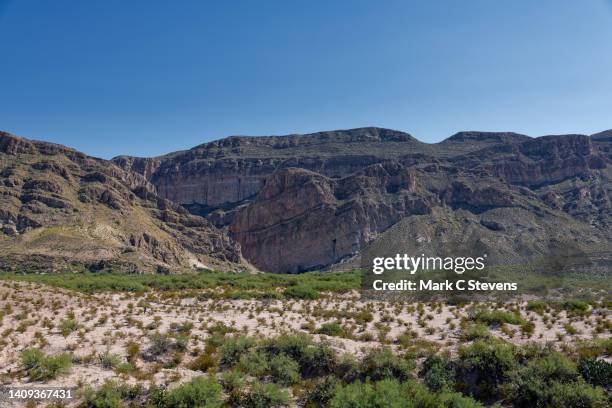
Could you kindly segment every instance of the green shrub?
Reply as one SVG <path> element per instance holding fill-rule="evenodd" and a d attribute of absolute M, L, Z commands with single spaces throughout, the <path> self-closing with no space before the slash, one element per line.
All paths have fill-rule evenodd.
<path fill-rule="evenodd" d="M 354 315 L 354 318 L 357 324 L 364 324 L 373 321 L 374 317 L 372 313 L 370 311 L 366 310 L 361 310 Z"/>
<path fill-rule="evenodd" d="M 283 385 L 289 385 L 294 384 L 300 380 L 299 369 L 299 365 L 296 361 L 284 354 L 280 354 L 271 358 L 269 363 L 270 371 L 273 381 Z"/>
<path fill-rule="evenodd" d="M 348 383 L 352 382 L 359 378 L 361 373 L 360 366 L 359 362 L 354 355 L 347 353 L 342 355 L 336 366 L 335 375 L 340 379 Z"/>
<path fill-rule="evenodd" d="M 121 362 L 121 356 L 111 353 L 108 351 L 105 352 L 98 355 L 98 359 L 100 363 L 101 366 L 106 369 L 112 369 L 118 366 Z"/>
<path fill-rule="evenodd" d="M 571 408 L 602 408 L 609 407 L 608 403 L 608 399 L 602 389 L 593 387 L 581 381 L 572 383 L 560 383 L 555 381 L 550 384 L 545 401 L 541 402 L 539 406 L 545 406 Z"/>
<path fill-rule="evenodd" d="M 532 300 L 527 303 L 526 309 L 530 311 L 533 311 L 539 314 L 543 314 L 544 312 L 548 310 L 548 306 L 546 302 L 542 300 Z"/>
<path fill-rule="evenodd" d="M 331 336 L 343 336 L 344 334 L 344 329 L 340 324 L 335 322 L 330 322 L 332 323 L 324 323 L 317 331 L 318 334 L 321 334 Z"/>
<path fill-rule="evenodd" d="M 228 326 L 222 322 L 214 322 L 216 323 L 209 327 L 207 329 L 211 336 L 218 335 L 224 336 L 227 334 L 235 331 L 235 329 L 229 326 Z"/>
<path fill-rule="evenodd" d="M 120 374 L 130 374 L 135 372 L 136 368 L 132 363 L 128 362 L 123 362 L 125 363 L 121 363 L 116 366 L 115 371 Z"/>
<path fill-rule="evenodd" d="M 169 392 L 165 399 L 165 408 L 183 408 L 198 407 L 215 408 L 224 406 L 221 394 L 222 389 L 220 384 L 214 378 L 197 377 L 189 382 L 184 384 Z"/>
<path fill-rule="evenodd" d="M 243 373 L 237 370 L 231 370 L 223 373 L 222 376 L 222 385 L 228 397 L 227 400 L 227 404 L 230 406 L 239 406 L 242 395 L 243 388 L 245 387 L 246 381 L 245 377 Z"/>
<path fill-rule="evenodd" d="M 264 351 L 272 355 L 282 353 L 286 354 L 297 361 L 299 361 L 309 347 L 313 345 L 312 337 L 303 333 L 296 334 L 285 334 L 277 336 L 273 338 L 267 339 L 261 344 Z"/>
<path fill-rule="evenodd" d="M 525 335 L 529 337 L 531 337 L 533 334 L 535 330 L 535 324 L 530 321 L 526 321 L 521 324 L 521 332 Z"/>
<path fill-rule="evenodd" d="M 172 348 L 172 343 L 171 339 L 168 335 L 163 333 L 155 332 L 149 336 L 150 344 L 147 352 L 153 356 L 159 356 L 168 352 Z"/>
<path fill-rule="evenodd" d="M 606 388 L 612 387 L 612 363 L 599 359 L 582 359 L 578 365 L 579 372 L 586 381 L 591 384 L 597 386 L 602 386 Z"/>
<path fill-rule="evenodd" d="M 336 389 L 339 385 L 339 380 L 334 376 L 330 375 L 322 378 L 317 381 L 314 386 L 308 393 L 306 398 L 307 406 L 313 406 L 320 407 L 327 406 L 330 400 L 334 397 Z"/>
<path fill-rule="evenodd" d="M 247 353 L 241 356 L 238 366 L 241 370 L 253 376 L 257 377 L 261 377 L 268 373 L 269 369 L 269 363 L 267 354 L 260 351 L 252 350 Z"/>
<path fill-rule="evenodd" d="M 551 384 L 554 382 L 558 384 L 574 384 L 578 378 L 578 372 L 575 364 L 566 357 L 557 352 L 552 352 L 542 357 L 537 358 L 529 362 L 526 366 L 519 368 L 516 372 L 512 374 L 512 382 L 508 385 L 509 393 L 516 407 L 546 406 L 550 405 L 553 397 L 551 393 Z"/>
<path fill-rule="evenodd" d="M 205 352 L 198 356 L 189 364 L 189 368 L 193 370 L 199 371 L 206 372 L 217 365 L 217 360 L 213 354 Z"/>
<path fill-rule="evenodd" d="M 415 367 L 414 362 L 405 358 L 396 355 L 388 348 L 372 349 L 363 359 L 361 372 L 363 377 L 375 381 L 381 380 L 389 378 L 394 378 L 403 381 L 412 377 L 412 372 Z"/>
<path fill-rule="evenodd" d="M 454 385 L 454 378 L 455 374 L 453 369 L 449 365 L 447 361 L 438 355 L 431 355 L 423 363 L 423 365 L 419 374 L 422 379 L 424 384 L 432 391 L 438 391 L 444 388 L 452 389 Z"/>
<path fill-rule="evenodd" d="M 612 355 L 612 338 L 607 338 L 605 339 L 594 339 L 587 341 L 580 341 L 576 343 L 576 352 L 580 358 L 594 358 L 604 356 Z"/>
<path fill-rule="evenodd" d="M 225 391 L 229 392 L 233 390 L 240 389 L 245 386 L 245 377 L 243 373 L 237 370 L 232 370 L 226 371 L 222 374 L 222 385 Z"/>
<path fill-rule="evenodd" d="M 86 389 L 83 393 L 83 398 L 82 407 L 87 408 L 117 408 L 122 407 L 123 403 L 122 400 L 122 396 L 116 384 L 111 382 L 107 382 L 95 391 L 90 388 Z"/>
<path fill-rule="evenodd" d="M 140 352 L 140 345 L 133 341 L 129 341 L 126 346 L 127 357 L 128 361 L 133 362 L 137 359 Z"/>
<path fill-rule="evenodd" d="M 583 314 L 587 312 L 589 308 L 589 304 L 587 302 L 580 300 L 571 299 L 564 302 L 563 301 L 562 308 L 565 310 L 572 313 L 579 314 Z"/>
<path fill-rule="evenodd" d="M 544 381 L 551 381 L 553 380 L 564 383 L 574 381 L 578 378 L 578 371 L 575 363 L 561 353 L 553 351 L 540 358 L 530 361 L 526 367 L 523 370 L 527 377 L 538 378 Z"/>
<path fill-rule="evenodd" d="M 504 323 L 517 325 L 524 322 L 523 318 L 518 313 L 501 310 L 480 310 L 475 312 L 471 319 L 490 325 L 500 325 Z"/>
<path fill-rule="evenodd" d="M 288 404 L 290 400 L 289 394 L 285 391 L 281 389 L 274 383 L 256 383 L 252 385 L 250 390 L 243 395 L 241 406 L 247 408 L 271 408 L 283 406 Z"/>
<path fill-rule="evenodd" d="M 89 293 L 108 291 L 145 292 L 153 289 L 163 291 L 179 291 L 187 289 L 214 289 L 221 288 L 225 291 L 203 292 L 204 298 L 213 298 L 220 299 L 235 296 L 257 298 L 276 297 L 276 289 L 280 287 L 297 286 L 311 288 L 316 291 L 346 292 L 360 287 L 360 271 L 338 273 L 328 272 L 310 272 L 297 275 L 264 273 L 254 275 L 246 273 L 229 274 L 220 272 L 202 270 L 201 272 L 168 275 L 152 274 L 128 274 L 101 272 L 91 273 L 21 274 L 7 273 L 0 273 L 0 279 L 18 281 L 37 282 Z"/>
<path fill-rule="evenodd" d="M 79 323 L 74 319 L 66 319 L 62 320 L 59 327 L 60 327 L 61 334 L 65 337 L 66 337 L 70 334 L 75 331 L 79 329 Z"/>
<path fill-rule="evenodd" d="M 296 286 L 292 286 L 285 289 L 283 293 L 285 297 L 290 298 L 311 300 L 315 300 L 319 298 L 319 292 L 311 287 L 307 286 L 302 286 L 298 285 Z"/>
<path fill-rule="evenodd" d="M 136 400 L 144 391 L 138 386 L 131 386 L 124 384 L 119 384 L 112 380 L 108 380 L 100 387 L 96 390 L 94 390 L 90 387 L 85 388 L 81 394 L 83 400 L 80 407 L 87 408 L 118 408 L 126 406 L 123 401 L 124 399 L 131 400 Z"/>
<path fill-rule="evenodd" d="M 255 344 L 254 338 L 243 336 L 231 338 L 226 340 L 219 348 L 220 362 L 221 366 L 230 367 L 238 363 L 240 357 L 251 349 Z"/>
<path fill-rule="evenodd" d="M 482 339 L 488 339 L 492 337 L 492 335 L 489 329 L 486 325 L 480 324 L 471 324 L 462 330 L 460 338 L 464 341 L 472 341 Z"/>
<path fill-rule="evenodd" d="M 383 382 L 379 382 L 374 385 L 370 382 L 362 383 L 358 381 L 344 386 L 338 387 L 333 398 L 330 401 L 329 408 L 358 408 L 380 407 L 384 406 L 389 407 L 401 407 L 400 403 L 405 403 L 405 398 L 402 397 L 399 384 L 396 380 L 388 379 Z"/>
<path fill-rule="evenodd" d="M 53 379 L 60 375 L 67 374 L 70 370 L 72 366 L 72 356 L 67 353 L 62 353 L 55 355 L 45 355 L 40 349 L 34 348 L 24 350 L 21 354 L 21 362 L 24 369 L 28 375 L 31 381 L 41 381 Z"/>
<path fill-rule="evenodd" d="M 327 343 L 319 343 L 306 348 L 299 361 L 301 370 L 302 373 L 307 376 L 319 376 L 332 373 L 335 369 L 337 362 L 337 358 L 336 354 Z"/>
<path fill-rule="evenodd" d="M 459 358 L 457 362 L 458 375 L 457 384 L 461 390 L 480 399 L 486 400 L 497 397 L 500 393 L 499 386 L 508 380 L 510 372 L 515 368 L 517 364 L 512 346 L 504 342 L 497 340 L 488 340 L 490 341 L 479 340 L 471 345 L 459 348 Z"/>
<path fill-rule="evenodd" d="M 180 352 L 184 352 L 187 350 L 189 342 L 189 336 L 187 335 L 181 334 L 177 334 L 174 339 L 174 342 L 171 347 Z"/>
<path fill-rule="evenodd" d="M 333 397 L 329 403 L 329 407 L 334 408 L 458 408 L 479 408 L 483 406 L 472 399 L 453 392 L 431 393 L 420 384 L 412 380 L 405 383 L 401 383 L 394 379 L 387 379 L 373 383 L 369 382 L 363 383 L 359 381 L 342 386 L 338 386 Z"/>
<path fill-rule="evenodd" d="M 310 360 L 309 351 L 314 345 L 312 337 L 303 333 L 291 335 L 284 334 L 264 341 L 261 346 L 262 351 L 270 355 L 285 354 L 298 362 L 302 366 Z"/>

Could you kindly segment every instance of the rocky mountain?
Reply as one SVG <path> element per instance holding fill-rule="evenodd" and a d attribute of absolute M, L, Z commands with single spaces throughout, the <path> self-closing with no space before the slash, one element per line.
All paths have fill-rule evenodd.
<path fill-rule="evenodd" d="M 239 246 L 225 234 L 204 218 L 191 214 L 184 208 L 156 194 L 156 187 L 138 172 L 126 171 L 109 161 L 94 158 L 60 145 L 24 139 L 0 131 L 0 270 L 27 270 L 50 271 L 82 269 L 96 270 L 111 269 L 132 272 L 167 272 L 201 266 L 230 269 L 241 262 Z"/>
<path fill-rule="evenodd" d="M 301 135 L 255 137 L 233 136 L 156 158 L 120 156 L 110 161 L 94 158 L 60 145 L 30 140 L 0 132 L 0 270 L 25 268 L 46 271 L 80 268 L 89 270 L 114 269 L 132 272 L 168 272 L 200 267 L 227 269 L 256 268 L 263 271 L 296 272 L 352 265 L 362 249 L 374 241 L 400 243 L 411 250 L 435 253 L 470 245 L 500 262 L 515 262 L 542 257 L 561 247 L 609 255 L 612 248 L 611 218 L 612 130 L 593 135 L 559 135 L 533 138 L 512 132 L 460 132 L 437 144 L 425 144 L 406 133 L 382 128 L 362 128 Z"/>
<path fill-rule="evenodd" d="M 533 138 L 515 133 L 460 132 L 437 144 L 422 143 L 407 133 L 377 128 L 362 128 L 302 135 L 263 137 L 234 136 L 156 158 L 118 157 L 112 160 L 128 174 L 138 173 L 154 187 L 157 194 L 207 219 L 238 244 L 243 258 L 262 271 L 295 272 L 332 267 L 355 257 L 359 251 L 374 240 L 393 234 L 395 241 L 411 234 L 404 227 L 421 219 L 437 226 L 421 238 L 436 248 L 442 242 L 455 246 L 468 239 L 503 261 L 545 256 L 551 249 L 566 245 L 609 255 L 611 247 L 611 177 L 612 151 L 609 131 L 594 135 L 562 135 Z"/>

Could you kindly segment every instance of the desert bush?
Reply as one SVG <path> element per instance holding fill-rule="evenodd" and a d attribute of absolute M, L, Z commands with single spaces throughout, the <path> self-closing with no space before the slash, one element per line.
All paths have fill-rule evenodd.
<path fill-rule="evenodd" d="M 471 318 L 474 320 L 490 325 L 500 325 L 504 323 L 517 325 L 523 323 L 524 321 L 519 313 L 501 310 L 497 309 L 498 310 L 479 310 L 474 313 Z"/>
<path fill-rule="evenodd" d="M 304 287 L 315 291 L 318 296 L 318 291 L 346 292 L 360 287 L 360 275 L 359 271 L 337 273 L 329 272 L 308 272 L 297 275 L 264 273 L 255 275 L 245 273 L 229 274 L 222 272 L 203 270 L 197 273 L 190 273 L 166 275 L 154 274 L 126 274 L 102 272 L 92 273 L 74 273 L 30 274 L 0 273 L 0 279 L 18 281 L 39 282 L 54 286 L 90 293 L 109 291 L 130 292 L 144 292 L 152 290 L 167 291 L 176 291 L 188 289 L 242 289 L 241 297 L 248 295 L 252 298 L 276 297 L 276 287 Z M 235 290 L 217 291 L 209 296 L 215 298 L 224 298 L 234 296 Z"/>
<path fill-rule="evenodd" d="M 143 394 L 143 390 L 138 386 L 130 386 L 126 384 L 119 384 L 113 380 L 108 380 L 96 390 L 90 387 L 86 387 L 81 393 L 82 401 L 79 407 L 86 408 L 118 408 L 126 406 L 128 404 L 124 404 L 124 400 L 135 400 Z"/>
<path fill-rule="evenodd" d="M 116 366 L 115 371 L 119 374 L 130 374 L 134 373 L 137 369 L 132 363 L 128 362 L 123 362 L 125 363 L 120 363 Z"/>
<path fill-rule="evenodd" d="M 311 287 L 302 285 L 295 286 L 291 286 L 285 289 L 283 293 L 285 297 L 290 298 L 300 299 L 315 300 L 319 298 L 319 292 Z"/>
<path fill-rule="evenodd" d="M 570 299 L 562 303 L 562 308 L 567 311 L 576 314 L 583 314 L 587 312 L 589 308 L 589 304 L 583 300 Z"/>
<path fill-rule="evenodd" d="M 239 406 L 242 393 L 244 387 L 246 383 L 245 377 L 243 373 L 237 370 L 232 370 L 222 373 L 222 386 L 228 397 L 227 400 L 228 405 L 233 406 Z"/>
<path fill-rule="evenodd" d="M 364 324 L 373 321 L 374 318 L 372 313 L 370 311 L 366 310 L 362 310 L 358 312 L 354 315 L 355 322 L 359 324 Z"/>
<path fill-rule="evenodd" d="M 338 362 L 336 366 L 335 373 L 336 377 L 348 383 L 354 381 L 360 377 L 360 363 L 354 355 L 347 353 L 342 355 Z"/>
<path fill-rule="evenodd" d="M 168 335 L 163 333 L 155 332 L 149 336 L 150 344 L 148 349 L 148 353 L 154 356 L 159 356 L 166 353 L 171 349 L 172 345 L 172 340 Z"/>
<path fill-rule="evenodd" d="M 465 327 L 462 331 L 460 336 L 461 340 L 466 341 L 472 341 L 482 339 L 488 339 L 492 337 L 492 335 L 489 329 L 486 325 L 480 324 L 470 324 Z"/>
<path fill-rule="evenodd" d="M 553 400 L 558 401 L 563 398 L 567 397 L 567 389 L 573 387 L 581 387 L 577 365 L 559 352 L 551 352 L 541 357 L 534 359 L 525 366 L 519 368 L 512 375 L 512 381 L 508 386 L 508 394 L 516 407 L 549 406 L 571 406 L 563 404 L 553 404 Z M 590 391 L 582 387 L 585 396 L 591 395 Z"/>
<path fill-rule="evenodd" d="M 222 389 L 221 385 L 214 378 L 197 377 L 192 380 L 167 393 L 164 408 L 179 408 L 198 407 L 215 408 L 224 406 L 221 393 Z"/>
<path fill-rule="evenodd" d="M 528 302 L 526 308 L 527 310 L 535 312 L 539 314 L 543 314 L 547 309 L 548 311 L 548 306 L 546 302 L 542 300 L 533 300 Z"/>
<path fill-rule="evenodd" d="M 576 343 L 575 347 L 575 351 L 577 355 L 581 358 L 594 358 L 603 356 L 612 355 L 612 338 L 608 338 L 606 339 L 595 339 L 587 341 L 580 341 Z"/>
<path fill-rule="evenodd" d="M 344 337 L 346 334 L 344 328 L 339 323 L 335 322 L 331 322 L 329 323 L 325 323 L 316 331 L 318 334 L 322 334 L 330 336 L 339 336 Z"/>
<path fill-rule="evenodd" d="M 377 408 L 381 407 L 398 408 L 479 408 L 483 406 L 470 398 L 457 393 L 450 392 L 432 393 L 420 384 L 412 380 L 404 383 L 390 378 L 373 383 L 369 382 L 363 383 L 358 381 L 344 386 L 340 386 L 336 388 L 335 394 L 329 403 L 329 407 L 334 408 Z"/>
<path fill-rule="evenodd" d="M 67 319 L 62 320 L 59 327 L 60 327 L 60 331 L 63 336 L 66 337 L 70 334 L 75 331 L 79 329 L 79 324 L 76 320 L 71 318 L 67 318 Z"/>
<path fill-rule="evenodd" d="M 189 335 L 179 334 L 174 337 L 174 342 L 171 346 L 176 350 L 180 352 L 184 352 L 187 350 L 189 342 Z"/>
<path fill-rule="evenodd" d="M 112 369 L 118 366 L 121 362 L 121 356 L 108 352 L 110 351 L 105 351 L 105 352 L 98 355 L 98 360 L 101 366 L 106 369 Z"/>
<path fill-rule="evenodd" d="M 395 355 L 389 348 L 372 349 L 363 359 L 361 370 L 362 377 L 375 381 L 391 378 L 397 379 L 401 381 L 411 378 L 415 365 L 413 361 L 406 358 Z"/>
<path fill-rule="evenodd" d="M 60 375 L 67 374 L 70 370 L 72 366 L 72 356 L 67 353 L 62 353 L 55 355 L 47 355 L 37 348 L 30 348 L 24 350 L 21 354 L 21 360 L 22 366 L 28 375 L 31 381 L 48 380 L 56 378 Z"/>
<path fill-rule="evenodd" d="M 578 333 L 578 331 L 575 327 L 568 323 L 563 326 L 567 334 L 572 335 L 574 335 Z"/>
<path fill-rule="evenodd" d="M 193 370 L 199 371 L 206 372 L 212 368 L 217 366 L 217 360 L 215 356 L 211 353 L 205 351 L 199 355 L 189 364 L 189 368 Z"/>
<path fill-rule="evenodd" d="M 245 385 L 246 380 L 244 374 L 238 370 L 232 370 L 228 371 L 225 371 L 222 376 L 222 385 L 225 391 L 230 392 L 233 390 L 240 389 Z"/>
<path fill-rule="evenodd" d="M 533 334 L 535 330 L 535 324 L 530 321 L 526 321 L 521 324 L 521 332 L 525 335 L 529 337 L 531 337 Z"/>
<path fill-rule="evenodd" d="M 244 395 L 241 401 L 241 406 L 245 408 L 273 408 L 287 405 L 290 401 L 290 397 L 288 393 L 280 388 L 275 383 L 254 383 L 251 387 Z"/>
<path fill-rule="evenodd" d="M 539 406 L 545 406 L 571 408 L 604 408 L 609 407 L 609 401 L 602 389 L 593 387 L 581 381 L 570 383 L 561 383 L 555 381 L 551 383 L 544 401 L 539 402 Z"/>
<path fill-rule="evenodd" d="M 337 358 L 336 354 L 327 343 L 318 343 L 306 348 L 299 361 L 301 372 L 306 376 L 319 376 L 328 374 L 333 372 L 337 363 Z"/>
<path fill-rule="evenodd" d="M 399 382 L 390 379 L 383 382 L 379 382 L 374 385 L 370 382 L 362 383 L 359 381 L 342 386 L 337 387 L 334 394 L 329 403 L 330 408 L 371 408 L 383 406 L 383 402 L 388 407 L 400 407 L 400 404 L 406 402 L 400 393 Z"/>
<path fill-rule="evenodd" d="M 296 361 L 284 354 L 280 354 L 271 358 L 269 364 L 270 372 L 273 381 L 282 385 L 289 385 L 294 384 L 300 380 L 299 365 Z"/>
<path fill-rule="evenodd" d="M 263 341 L 260 348 L 265 352 L 271 355 L 281 354 L 282 353 L 287 355 L 300 363 L 307 354 L 307 350 L 313 346 L 312 337 L 302 333 L 297 334 L 285 334 Z"/>
<path fill-rule="evenodd" d="M 581 359 L 578 365 L 578 371 L 588 383 L 597 386 L 602 386 L 606 388 L 612 388 L 612 363 L 604 360 L 596 359 Z"/>
<path fill-rule="evenodd" d="M 320 328 L 315 331 L 319 334 L 322 334 L 332 336 L 339 336 L 342 332 L 343 331 L 342 327 L 339 323 L 335 322 L 330 322 L 328 323 L 323 323 Z"/>
<path fill-rule="evenodd" d="M 269 363 L 267 354 L 260 351 L 251 350 L 247 353 L 242 355 L 239 361 L 238 367 L 243 371 L 255 377 L 261 377 L 268 373 L 269 369 Z"/>
<path fill-rule="evenodd" d="M 517 366 L 513 348 L 510 344 L 497 340 L 490 340 L 488 341 L 480 340 L 470 345 L 459 348 L 459 357 L 456 363 L 458 372 L 457 385 L 459 389 L 482 400 L 487 400 L 498 397 L 500 392 L 499 386 L 508 381 L 510 372 Z"/>
<path fill-rule="evenodd" d="M 126 346 L 126 350 L 127 356 L 128 361 L 133 362 L 137 359 L 140 352 L 140 347 L 137 343 L 133 341 L 129 341 Z"/>
<path fill-rule="evenodd" d="M 339 386 L 340 382 L 336 377 L 330 375 L 322 378 L 317 381 L 307 394 L 305 399 L 307 403 L 307 406 L 318 407 L 328 406 L 330 400 L 334 397 L 336 389 Z"/>
<path fill-rule="evenodd" d="M 454 380 L 455 372 L 445 359 L 437 355 L 432 355 L 425 360 L 419 374 L 422 379 L 424 384 L 432 391 L 438 391 L 444 388 L 452 389 L 454 385 Z"/>
<path fill-rule="evenodd" d="M 220 364 L 226 367 L 230 367 L 239 362 L 241 356 L 249 351 L 255 345 L 255 341 L 253 338 L 245 336 L 240 336 L 227 339 L 219 348 Z"/>

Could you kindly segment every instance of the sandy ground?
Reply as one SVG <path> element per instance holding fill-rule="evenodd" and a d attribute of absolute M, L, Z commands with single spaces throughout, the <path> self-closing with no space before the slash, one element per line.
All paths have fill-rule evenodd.
<path fill-rule="evenodd" d="M 209 328 L 220 322 L 242 333 L 263 338 L 286 332 L 304 332 L 313 334 L 318 339 L 328 341 L 339 354 L 346 353 L 361 354 L 384 343 L 398 349 L 398 337 L 409 330 L 415 342 L 440 350 L 456 351 L 458 346 L 463 344 L 461 322 L 468 318 L 471 304 L 460 308 L 435 303 L 415 305 L 360 301 L 358 293 L 330 296 L 311 301 L 208 300 L 167 298 L 164 293 L 150 293 L 143 295 L 116 293 L 88 295 L 32 283 L 2 281 L 0 285 L 0 310 L 3 316 L 0 323 L 0 385 L 5 386 L 48 386 L 76 387 L 84 384 L 96 386 L 111 378 L 130 383 L 141 383 L 147 387 L 150 383 L 173 385 L 203 373 L 188 368 L 189 364 L 205 346 L 205 341 L 210 334 Z M 536 325 L 531 336 L 523 335 L 519 326 L 507 325 L 491 328 L 492 334 L 516 344 L 530 342 L 553 343 L 558 346 L 578 340 L 609 336 L 609 332 L 597 333 L 596 326 L 608 318 L 608 310 L 591 310 L 586 316 L 568 317 L 565 311 L 540 314 L 525 311 L 525 304 L 505 306 L 518 307 L 522 316 Z M 172 323 L 178 324 L 191 323 L 188 346 L 176 368 L 166 368 L 158 361 L 149 361 L 144 357 L 138 357 L 135 363 L 142 375 L 138 376 L 117 373 L 111 368 L 103 368 L 98 356 L 107 352 L 116 354 L 125 362 L 127 358 L 126 346 L 131 340 L 139 345 L 141 351 L 146 351 L 150 343 L 149 334 L 156 332 L 172 332 Z M 20 352 L 27 347 L 39 347 L 47 353 L 71 352 L 76 358 L 69 374 L 43 383 L 30 381 L 20 364 Z M 347 338 L 315 334 L 321 324 L 338 321 L 350 333 Z M 62 321 L 73 318 L 79 326 L 75 331 L 61 333 Z M 355 317 L 371 313 L 372 321 L 365 322 Z"/>

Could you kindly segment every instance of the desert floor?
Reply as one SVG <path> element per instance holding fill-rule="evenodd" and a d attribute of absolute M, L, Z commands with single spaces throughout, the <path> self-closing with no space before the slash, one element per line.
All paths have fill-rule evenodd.
<path fill-rule="evenodd" d="M 458 346 L 470 341 L 469 331 L 474 325 L 474 305 L 450 306 L 437 303 L 408 304 L 360 301 L 358 292 L 328 295 L 316 300 L 216 300 L 178 297 L 156 292 L 142 294 L 124 293 L 102 293 L 91 295 L 29 282 L 0 281 L 0 385 L 5 386 L 45 386 L 78 387 L 85 384 L 95 387 L 110 378 L 129 383 L 175 385 L 202 374 L 191 364 L 206 347 L 205 340 L 215 331 L 242 333 L 261 338 L 269 337 L 282 333 L 306 332 L 314 335 L 316 339 L 327 341 L 337 353 L 361 354 L 384 343 L 395 349 L 430 350 L 456 352 Z M 531 342 L 550 343 L 560 348 L 580 340 L 610 337 L 608 310 L 591 307 L 587 314 L 577 315 L 564 310 L 532 311 L 525 302 L 505 305 L 501 308 L 520 313 L 524 323 L 519 324 L 488 322 L 489 333 L 515 344 Z M 69 373 L 47 381 L 32 381 L 22 367 L 19 353 L 30 347 L 37 347 L 49 354 L 68 352 L 72 354 L 73 365 Z M 160 358 L 146 357 L 155 333 L 167 334 L 171 337 L 181 333 L 184 343 L 179 352 Z M 121 364 L 130 361 L 137 372 L 121 371 Z"/>

